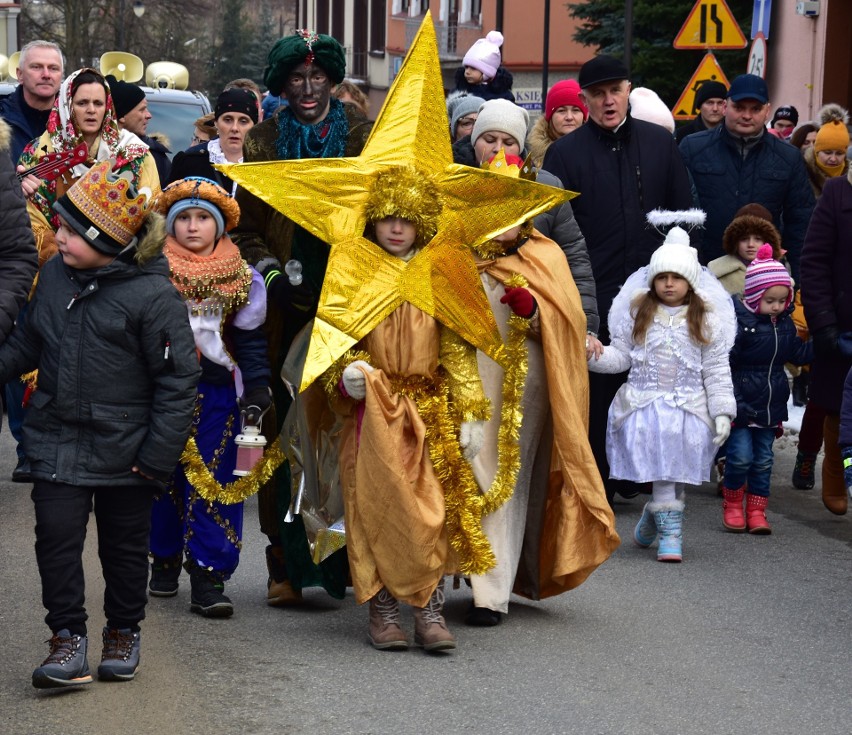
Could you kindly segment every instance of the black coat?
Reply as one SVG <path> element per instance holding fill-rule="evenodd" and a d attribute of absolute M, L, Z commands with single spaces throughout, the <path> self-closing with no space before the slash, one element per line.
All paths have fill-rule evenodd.
<path fill-rule="evenodd" d="M 19 84 L 13 93 L 0 100 L 0 116 L 8 123 L 12 130 L 12 139 L 8 148 L 13 164 L 17 163 L 25 147 L 34 139 L 39 137 L 44 133 L 51 110 L 37 110 L 28 106 L 23 97 L 23 86 Z"/>
<path fill-rule="evenodd" d="M 688 136 L 680 143 L 680 149 L 696 188 L 700 207 L 708 214 L 701 247 L 702 264 L 725 255 L 722 245 L 724 231 L 740 208 L 749 203 L 760 203 L 771 212 L 775 226 L 780 230 L 794 280 L 799 281 L 799 259 L 805 234 L 814 204 L 814 199 L 801 153 L 797 148 L 767 133 L 763 134 L 757 144 L 742 157 L 742 140 L 731 135 L 724 124 L 714 129 Z"/>
<path fill-rule="evenodd" d="M 67 267 L 58 253 L 44 265 L 24 323 L 0 349 L 0 383 L 38 368 L 38 389 L 32 394 L 23 429 L 23 445 L 35 479 L 85 486 L 121 486 L 150 484 L 150 480 L 131 470 L 134 465 L 151 478 L 164 482 L 173 473 L 190 430 L 200 369 L 185 304 L 170 281 L 168 263 L 161 250 L 140 265 L 131 250 L 103 267 L 84 272 Z"/>
<path fill-rule="evenodd" d="M 233 187 L 233 181 L 229 178 L 214 168 L 209 159 L 208 142 L 204 142 L 176 154 L 173 159 L 168 181 L 171 182 L 191 176 L 201 176 L 213 180 L 221 186 L 231 195 Z"/>
<path fill-rule="evenodd" d="M 811 334 L 828 327 L 835 327 L 839 333 L 852 332 L 852 171 L 847 176 L 828 179 L 814 210 L 807 232 L 801 258 L 801 295 L 805 314 Z M 834 414 L 839 414 L 844 381 L 852 365 L 852 360 L 838 355 L 828 357 L 817 355 L 812 365 L 810 399 Z"/>
<path fill-rule="evenodd" d="M 790 316 L 793 306 L 774 319 L 768 315 L 759 315 L 749 311 L 738 297 L 733 297 L 738 329 L 735 343 L 730 354 L 731 372 L 737 406 L 737 415 L 734 422 L 739 427 L 747 427 L 750 422 L 766 427 L 775 426 L 788 419 L 787 404 L 789 396 L 789 384 L 784 368 L 785 363 L 802 365 L 810 363 L 813 355 L 812 344 L 801 340 Z"/>
<path fill-rule="evenodd" d="M 687 136 L 695 133 L 704 131 L 708 129 L 703 120 L 699 114 L 692 120 L 677 128 L 675 132 L 675 139 L 678 144 Z"/>
<path fill-rule="evenodd" d="M 656 208 L 678 210 L 693 207 L 688 175 L 672 136 L 661 126 L 631 118 L 628 113 L 627 120 L 616 133 L 609 132 L 590 120 L 574 132 L 558 139 L 547 149 L 542 168 L 559 178 L 566 189 L 579 192 L 579 196 L 571 201 L 574 215 L 586 241 L 597 291 L 597 301 L 602 333 L 606 332 L 607 316 L 613 299 L 628 276 L 640 267 L 648 264 L 654 251 L 662 242 L 662 237 L 646 223 L 645 214 Z"/>
<path fill-rule="evenodd" d="M 456 91 L 462 91 L 487 101 L 493 99 L 505 99 L 514 103 L 515 97 L 512 91 L 513 81 L 513 75 L 503 66 L 498 67 L 494 78 L 488 82 L 472 85 L 465 80 L 464 73 L 464 65 L 456 68 L 455 78 Z"/>
<path fill-rule="evenodd" d="M 10 157 L 8 153 L 11 140 L 11 128 L 0 119 L 0 230 L 3 234 L 0 238 L 0 345 L 4 342 L 11 332 L 16 318 L 27 297 L 37 270 L 38 257 L 30 221 L 26 208 L 26 203 Z"/>

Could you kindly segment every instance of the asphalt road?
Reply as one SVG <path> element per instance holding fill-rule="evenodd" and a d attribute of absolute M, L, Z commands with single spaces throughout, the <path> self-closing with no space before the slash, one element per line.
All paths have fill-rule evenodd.
<path fill-rule="evenodd" d="M 294 611 L 266 607 L 264 541 L 258 530 L 256 501 L 248 502 L 243 560 L 228 588 L 237 610 L 230 620 L 206 620 L 190 613 L 187 576 L 176 599 L 151 599 L 142 635 L 142 667 L 131 683 L 93 683 L 79 690 L 40 693 L 30 686 L 30 673 L 46 655 L 48 639 L 33 548 L 33 516 L 28 486 L 9 482 L 15 454 L 5 424 L 0 439 L 0 558 L 4 562 L 0 582 L 0 734 L 117 734 L 462 733 L 695 734 L 848 735 L 852 730 L 852 516 L 836 517 L 823 508 L 817 491 L 796 491 L 789 480 L 796 448 L 786 437 L 779 442 L 769 517 L 775 532 L 767 537 L 727 534 L 721 526 L 720 502 L 711 483 L 688 491 L 684 564 L 657 564 L 653 550 L 634 548 L 629 538 L 644 499 L 617 502 L 616 511 L 623 545 L 584 585 L 572 592 L 539 604 L 517 599 L 503 625 L 492 629 L 470 629 L 461 622 L 470 596 L 465 588 L 449 591 L 446 613 L 460 646 L 450 655 L 430 656 L 417 649 L 401 653 L 375 652 L 366 641 L 367 612 L 350 597 L 338 603 L 317 590 L 307 591 L 307 606 Z M 94 528 L 90 528 L 86 557 L 93 669 L 99 660 L 102 592 Z"/>

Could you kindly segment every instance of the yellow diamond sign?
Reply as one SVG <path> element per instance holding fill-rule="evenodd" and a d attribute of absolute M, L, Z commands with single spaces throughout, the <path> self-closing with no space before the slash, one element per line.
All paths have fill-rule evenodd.
<path fill-rule="evenodd" d="M 713 54 L 707 53 L 690 79 L 672 111 L 675 120 L 690 120 L 695 118 L 698 113 L 695 104 L 695 96 L 703 83 L 713 81 L 722 83 L 727 87 L 731 86 Z"/>
<path fill-rule="evenodd" d="M 747 46 L 747 41 L 725 0 L 698 0 L 690 13 L 673 43 L 674 48 L 682 50 L 707 49 L 739 49 Z"/>

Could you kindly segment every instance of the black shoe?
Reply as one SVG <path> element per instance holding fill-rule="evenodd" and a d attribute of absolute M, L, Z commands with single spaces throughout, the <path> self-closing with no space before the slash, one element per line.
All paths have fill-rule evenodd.
<path fill-rule="evenodd" d="M 20 457 L 14 470 L 12 471 L 11 480 L 18 483 L 31 483 L 32 481 L 31 469 L 30 464 L 26 457 Z"/>
<path fill-rule="evenodd" d="M 481 607 L 476 607 L 472 602 L 464 620 L 467 625 L 479 627 L 492 627 L 501 623 L 502 615 L 500 612 Z"/>
<path fill-rule="evenodd" d="M 66 628 L 55 633 L 49 641 L 50 653 L 43 663 L 32 673 L 32 685 L 38 689 L 59 688 L 89 684 L 92 680 L 87 661 L 87 639 L 86 635 L 71 634 Z"/>
<path fill-rule="evenodd" d="M 815 453 L 806 453 L 799 451 L 797 455 L 792 477 L 792 483 L 795 488 L 802 490 L 809 490 L 813 488 L 815 484 L 815 467 L 817 456 Z"/>
<path fill-rule="evenodd" d="M 799 407 L 805 406 L 808 402 L 810 372 L 801 372 L 792 382 L 792 389 L 791 393 L 794 406 Z"/>
<path fill-rule="evenodd" d="M 105 627 L 103 631 L 103 646 L 101 663 L 98 668 L 98 678 L 102 681 L 128 681 L 133 679 L 139 667 L 141 641 L 139 632 L 133 632 L 130 628 L 122 629 L 112 629 Z"/>
<path fill-rule="evenodd" d="M 231 601 L 223 592 L 224 584 L 215 580 L 206 570 L 199 568 L 194 568 L 190 574 L 191 590 L 191 611 L 206 617 L 230 617 L 233 613 L 233 605 Z"/>
<path fill-rule="evenodd" d="M 160 597 L 174 597 L 178 592 L 182 558 L 181 556 L 166 558 L 154 556 L 151 566 L 151 577 L 149 583 L 149 595 Z"/>

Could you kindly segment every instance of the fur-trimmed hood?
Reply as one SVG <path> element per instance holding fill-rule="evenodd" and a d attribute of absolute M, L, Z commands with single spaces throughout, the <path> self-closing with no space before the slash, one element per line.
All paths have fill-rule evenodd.
<path fill-rule="evenodd" d="M 11 141 L 12 131 L 10 126 L 4 119 L 0 118 L 0 153 L 4 154 L 9 149 Z"/>
<path fill-rule="evenodd" d="M 155 212 L 150 212 L 139 234 L 139 240 L 136 247 L 135 262 L 142 267 L 163 252 L 166 236 L 166 221 L 162 214 Z"/>
<path fill-rule="evenodd" d="M 553 135 L 548 120 L 542 115 L 536 121 L 529 133 L 527 139 L 527 148 L 535 166 L 540 168 L 548 148 L 551 144 L 556 139 Z"/>
<path fill-rule="evenodd" d="M 763 218 L 751 215 L 743 215 L 734 219 L 725 230 L 723 236 L 723 250 L 730 255 L 736 255 L 739 241 L 748 235 L 754 233 L 759 235 L 765 243 L 769 243 L 773 250 L 773 258 L 777 259 L 781 258 L 781 237 L 779 232 L 771 222 Z"/>
<path fill-rule="evenodd" d="M 817 165 L 816 156 L 813 146 L 809 146 L 803 153 L 803 157 L 808 174 L 809 180 L 813 190 L 815 198 L 819 198 L 821 196 L 825 183 L 830 177 Z M 852 174 L 852 170 L 850 170 L 848 158 L 844 164 L 844 170 L 839 176 Z M 849 182 L 852 183 L 852 178 Z"/>

